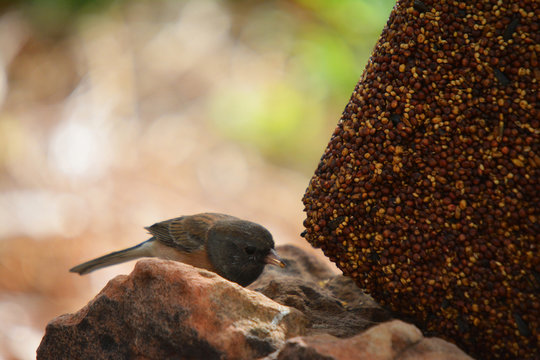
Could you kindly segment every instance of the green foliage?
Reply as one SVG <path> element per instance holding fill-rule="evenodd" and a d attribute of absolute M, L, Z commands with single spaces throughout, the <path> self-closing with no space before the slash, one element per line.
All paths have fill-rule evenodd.
<path fill-rule="evenodd" d="M 208 99 L 210 123 L 215 130 L 233 140 L 248 143 L 276 162 L 311 171 L 318 160 L 340 115 L 361 75 L 374 45 L 394 5 L 395 0 L 324 0 L 240 1 L 200 0 L 215 2 L 232 17 L 229 37 L 233 46 L 245 47 L 250 55 L 245 61 L 258 64 L 261 74 L 253 79 L 247 69 L 243 80 L 213 92 Z M 167 8 L 174 0 L 129 0 L 11 0 L 3 3 L 22 7 L 44 34 L 67 34 L 81 15 L 103 11 L 115 7 L 115 13 L 122 13 L 122 9 L 138 2 L 151 3 L 153 8 Z"/>
<path fill-rule="evenodd" d="M 278 162 L 311 172 L 328 141 L 329 136 L 361 75 L 373 47 L 386 21 L 395 2 L 391 0 L 380 1 L 354 0 L 337 1 L 319 0 L 297 0 L 295 8 L 276 5 L 270 8 L 265 2 L 264 11 L 254 8 L 246 17 L 252 19 L 252 23 L 259 24 L 260 29 L 251 31 L 257 34 L 264 34 L 265 42 L 271 44 L 271 49 L 261 47 L 258 36 L 256 45 L 263 56 L 278 51 L 286 60 L 283 76 L 276 76 L 271 85 L 249 90 L 239 90 L 233 86 L 224 93 L 220 93 L 213 106 L 212 116 L 218 128 L 230 137 L 256 146 L 266 155 Z M 281 42 L 275 39 L 286 39 Z"/>
<path fill-rule="evenodd" d="M 79 17 L 90 12 L 98 12 L 114 4 L 120 3 L 120 0 L 1 0 L 0 5 L 2 9 L 18 8 L 23 10 L 26 15 L 30 18 L 33 25 L 46 36 L 59 35 L 70 31 L 71 26 L 75 24 Z"/>

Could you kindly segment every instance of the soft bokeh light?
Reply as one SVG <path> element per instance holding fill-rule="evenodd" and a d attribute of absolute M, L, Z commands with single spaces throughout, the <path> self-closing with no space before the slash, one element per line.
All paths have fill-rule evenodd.
<path fill-rule="evenodd" d="M 86 208 L 86 202 L 81 198 L 73 194 L 63 193 L 55 193 L 45 190 L 17 190 L 0 194 L 0 239 L 4 239 L 23 235 L 31 237 L 37 240 L 43 240 L 51 236 L 63 236 L 67 237 L 79 235 L 88 224 L 86 218 L 82 216 Z"/>
<path fill-rule="evenodd" d="M 57 169 L 64 174 L 70 176 L 78 176 L 93 177 L 101 175 L 104 171 L 105 163 L 106 159 L 104 151 L 105 144 L 101 134 L 97 130 L 85 125 L 84 123 L 70 122 L 65 123 L 61 123 L 55 130 L 51 139 L 50 150 L 50 160 Z"/>
<path fill-rule="evenodd" d="M 299 237 L 304 217 L 301 199 L 314 169 L 358 79 L 394 2 L 359 0 L 332 2 L 322 0 L 270 1 L 172 0 L 143 1 L 36 1 L 14 0 L 6 2 L 0 15 L 0 323 L 0 359 L 32 359 L 47 321 L 63 313 L 75 311 L 93 297 L 114 276 L 131 271 L 134 263 L 122 264 L 80 278 L 67 270 L 77 263 L 148 239 L 143 226 L 180 215 L 208 211 L 224 212 L 262 223 L 272 232 L 277 244 L 293 243 L 321 256 Z"/>

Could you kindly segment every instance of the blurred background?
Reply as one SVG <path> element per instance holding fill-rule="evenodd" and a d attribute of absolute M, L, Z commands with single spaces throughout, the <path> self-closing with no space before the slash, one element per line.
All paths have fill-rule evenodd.
<path fill-rule="evenodd" d="M 77 310 L 88 302 L 114 275 L 130 273 L 134 262 L 101 270 L 84 277 L 67 272 L 69 268 L 83 261 L 148 239 L 143 226 L 181 215 L 207 211 L 224 212 L 261 223 L 272 232 L 277 244 L 294 243 L 322 257 L 299 237 L 304 219 L 302 196 L 392 8 L 394 1 L 346 0 L 337 1 L 315 0 L 264 1 L 172 0 L 93 1 L 70 0 L 0 1 L 0 325 L 0 359 L 33 359 L 47 323 L 56 316 Z"/>

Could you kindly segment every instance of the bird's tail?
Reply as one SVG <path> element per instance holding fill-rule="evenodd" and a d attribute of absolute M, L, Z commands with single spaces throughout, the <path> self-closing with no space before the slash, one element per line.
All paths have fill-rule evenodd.
<path fill-rule="evenodd" d="M 81 264 L 74 267 L 69 270 L 71 272 L 78 273 L 82 275 L 86 274 L 98 269 L 109 266 L 125 262 L 142 257 L 150 257 L 154 256 L 152 249 L 153 238 L 150 239 L 135 246 L 108 254 Z"/>

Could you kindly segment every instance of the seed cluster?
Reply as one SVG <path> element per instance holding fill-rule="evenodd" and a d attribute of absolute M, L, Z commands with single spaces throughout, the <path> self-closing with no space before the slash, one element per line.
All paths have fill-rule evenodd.
<path fill-rule="evenodd" d="M 319 247 L 348 275 L 382 304 L 413 320 L 429 334 L 444 337 L 477 358 L 540 358 L 540 328 L 540 213 L 539 80 L 538 54 L 540 50 L 539 3 L 535 0 L 499 1 L 402 0 L 397 3 L 320 162 L 303 199 L 307 215 L 304 236 L 313 245 Z"/>

